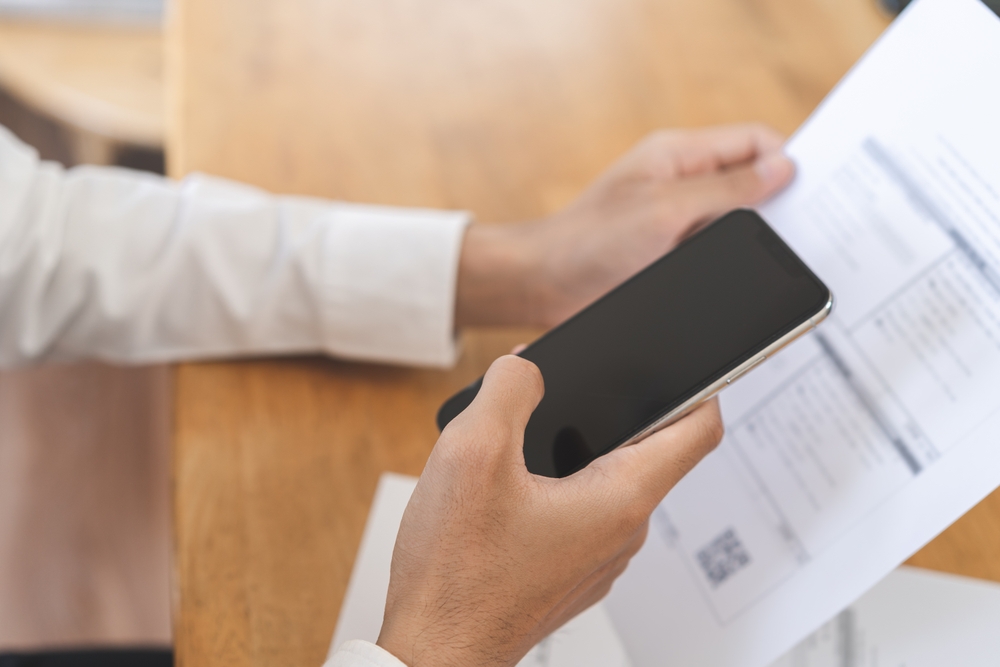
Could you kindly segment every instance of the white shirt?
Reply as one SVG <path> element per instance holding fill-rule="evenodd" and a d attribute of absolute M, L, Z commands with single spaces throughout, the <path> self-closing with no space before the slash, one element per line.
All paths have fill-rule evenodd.
<path fill-rule="evenodd" d="M 0 366 L 85 357 L 128 363 L 157 362 L 196 358 L 323 351 L 342 358 L 445 367 L 456 359 L 453 316 L 459 254 L 468 214 L 354 205 L 297 197 L 275 197 L 257 189 L 197 174 L 179 182 L 117 168 L 81 167 L 69 170 L 38 159 L 37 154 L 0 126 Z"/>
<path fill-rule="evenodd" d="M 323 667 L 407 667 L 405 664 L 386 651 L 375 645 L 365 641 L 357 640 L 352 640 L 344 643 L 330 658 Z"/>
<path fill-rule="evenodd" d="M 160 362 L 195 358 L 322 351 L 338 357 L 397 363 L 442 366 L 452 364 L 456 356 L 453 316 L 458 260 L 468 214 L 354 205 L 297 197 L 275 197 L 256 189 L 197 174 L 179 182 L 116 168 L 80 167 L 70 170 L 39 160 L 36 153 L 0 126 L 0 367 L 86 357 L 126 363 Z M 327 663 L 327 667 L 400 667 L 403 663 L 373 644 L 357 641 L 346 643 Z"/>

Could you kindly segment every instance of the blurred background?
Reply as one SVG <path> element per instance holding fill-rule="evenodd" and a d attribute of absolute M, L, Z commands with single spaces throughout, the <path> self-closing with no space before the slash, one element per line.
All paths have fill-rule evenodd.
<path fill-rule="evenodd" d="M 0 0 L 0 122 L 39 150 L 43 157 L 71 165 L 82 163 L 116 164 L 159 172 L 163 172 L 163 65 L 162 42 L 163 0 Z"/>
<path fill-rule="evenodd" d="M 162 27 L 166 0 L 0 0 L 0 122 L 39 150 L 43 157 L 71 165 L 83 163 L 114 164 L 162 173 L 164 169 L 163 142 L 164 133 Z M 870 0 L 891 16 L 904 9 L 911 0 Z M 1000 0 L 983 0 L 989 6 L 1000 13 Z"/>
<path fill-rule="evenodd" d="M 164 135 L 162 28 L 166 0 L 0 0 L 0 122 L 39 150 L 44 158 L 56 160 L 68 166 L 84 163 L 113 164 L 164 173 L 163 139 Z M 904 9 L 911 0 L 870 0 L 891 16 Z M 983 0 L 989 6 L 1000 13 L 1000 0 Z"/>
<path fill-rule="evenodd" d="M 23 664 L 8 652 L 50 647 L 120 644 L 167 647 L 170 643 L 169 568 L 169 374 L 165 367 L 122 368 L 95 363 L 84 363 L 0 371 L 0 666 Z M 70 166 L 84 163 L 125 166 L 160 173 L 164 170 L 163 0 L 0 0 L 0 124 L 37 149 L 43 157 Z M 24 664 L 48 665 L 34 656 Z"/>
<path fill-rule="evenodd" d="M 1 0 L 0 9 L 7 16 L 33 17 L 63 19 L 109 21 L 122 23 L 133 22 L 158 23 L 162 17 L 164 0 Z"/>

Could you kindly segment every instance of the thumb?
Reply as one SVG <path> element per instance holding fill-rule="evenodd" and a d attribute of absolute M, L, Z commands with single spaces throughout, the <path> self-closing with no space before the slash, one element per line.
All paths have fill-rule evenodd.
<path fill-rule="evenodd" d="M 677 194 L 689 220 L 712 219 L 732 209 L 755 205 L 774 195 L 786 186 L 793 178 L 795 171 L 794 163 L 782 153 L 771 153 L 762 156 L 753 162 L 736 167 L 684 180 L 683 187 L 678 187 Z"/>
<path fill-rule="evenodd" d="M 518 444 L 518 452 L 523 444 L 523 436 L 528 420 L 544 394 L 544 383 L 541 373 L 535 364 L 521 357 L 506 355 L 495 360 L 484 376 L 481 387 L 471 405 L 455 421 L 461 421 L 484 436 L 494 439 Z"/>

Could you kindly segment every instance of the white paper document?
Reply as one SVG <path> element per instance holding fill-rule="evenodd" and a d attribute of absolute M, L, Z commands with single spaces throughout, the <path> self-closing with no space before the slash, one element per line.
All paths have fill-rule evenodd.
<path fill-rule="evenodd" d="M 417 482 L 416 478 L 387 473 L 380 480 L 342 606 L 330 653 L 350 638 L 373 642 L 377 639 L 382 621 L 389 580 L 392 551 L 404 511 Z M 625 651 L 603 606 L 596 605 L 574 619 L 538 645 L 519 663 L 519 667 L 630 667 Z"/>
<path fill-rule="evenodd" d="M 761 212 L 834 292 L 838 304 L 828 322 L 728 390 L 721 399 L 728 432 L 721 446 L 676 487 L 654 514 L 649 539 L 606 603 L 636 666 L 674 665 L 762 667 L 842 610 L 1000 484 L 1000 19 L 977 0 L 917 0 L 890 28 L 789 143 L 788 152 L 800 167 L 794 184 Z"/>
<path fill-rule="evenodd" d="M 847 608 L 770 667 L 941 667 L 951 665 L 966 667 L 996 667 L 1000 659 L 1000 584 L 904 567 L 892 573 L 854 604 Z"/>

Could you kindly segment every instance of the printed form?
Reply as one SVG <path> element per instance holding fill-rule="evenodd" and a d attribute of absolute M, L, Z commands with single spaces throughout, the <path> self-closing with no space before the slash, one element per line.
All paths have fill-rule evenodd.
<path fill-rule="evenodd" d="M 977 0 L 919 0 L 910 6 L 792 139 L 787 149 L 800 168 L 795 183 L 761 213 L 832 289 L 838 304 L 828 322 L 732 387 L 721 398 L 727 433 L 722 445 L 677 486 L 653 515 L 648 542 L 615 588 L 606 604 L 635 666 L 694 665 L 763 667 L 847 606 L 1000 484 L 1000 19 Z"/>

